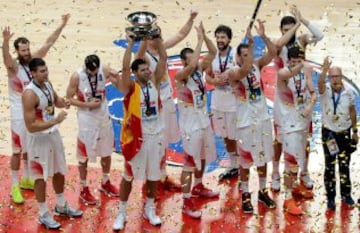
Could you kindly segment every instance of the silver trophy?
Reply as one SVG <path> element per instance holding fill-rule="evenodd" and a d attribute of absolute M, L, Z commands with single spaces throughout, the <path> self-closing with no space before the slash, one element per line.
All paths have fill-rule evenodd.
<path fill-rule="evenodd" d="M 157 19 L 156 15 L 150 12 L 142 11 L 137 11 L 139 12 L 134 12 L 128 15 L 126 19 L 133 25 L 132 27 L 128 27 L 125 29 L 134 33 L 133 39 L 136 41 L 142 40 L 145 37 L 155 38 L 159 37 L 159 32 L 158 28 L 153 26 L 153 24 L 156 20 Z"/>

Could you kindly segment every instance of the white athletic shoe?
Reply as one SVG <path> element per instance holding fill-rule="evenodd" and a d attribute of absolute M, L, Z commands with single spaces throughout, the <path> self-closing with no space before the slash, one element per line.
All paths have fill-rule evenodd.
<path fill-rule="evenodd" d="M 161 225 L 162 223 L 162 222 L 159 216 L 156 215 L 155 210 L 155 206 L 153 205 L 151 206 L 145 206 L 145 210 L 143 216 L 145 219 L 149 220 L 150 224 L 155 225 L 153 226 Z"/>
<path fill-rule="evenodd" d="M 53 219 L 53 218 L 48 211 L 43 214 L 43 215 L 38 217 L 39 222 L 44 225 L 47 229 L 57 229 L 61 227 L 61 224 Z"/>
<path fill-rule="evenodd" d="M 307 173 L 301 174 L 301 180 L 304 185 L 307 189 L 313 189 L 313 181 L 310 177 L 308 171 Z"/>
<path fill-rule="evenodd" d="M 126 220 L 126 213 L 121 211 L 120 210 L 113 224 L 113 229 L 114 231 L 118 231 L 124 229 L 125 224 Z"/>

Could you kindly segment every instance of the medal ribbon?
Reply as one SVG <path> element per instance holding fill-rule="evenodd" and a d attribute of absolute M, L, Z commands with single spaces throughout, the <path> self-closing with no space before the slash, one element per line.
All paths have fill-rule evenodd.
<path fill-rule="evenodd" d="M 201 96 L 202 100 L 205 93 L 205 89 L 201 79 L 201 73 L 199 71 L 195 71 L 191 76 L 191 78 L 192 78 L 194 82 L 198 84 L 198 87 L 202 94 Z M 196 79 L 195 77 L 196 75 Z"/>
<path fill-rule="evenodd" d="M 91 88 L 92 96 L 94 99 L 96 96 L 96 94 L 98 82 L 98 77 L 96 76 L 98 76 L 96 73 L 95 80 L 96 81 L 92 81 L 91 78 L 90 74 L 88 74 L 88 80 Z"/>
<path fill-rule="evenodd" d="M 333 113 L 335 115 L 336 115 L 336 111 L 341 95 L 342 90 L 340 88 L 340 90 L 336 99 L 335 98 L 335 94 L 333 90 L 332 91 L 332 99 L 334 108 Z"/>
<path fill-rule="evenodd" d="M 297 94 L 297 97 L 300 97 L 301 95 L 301 86 L 303 85 L 301 85 L 303 77 L 304 77 L 304 74 L 303 73 L 299 73 L 298 76 L 300 77 L 299 80 L 299 84 L 297 84 L 295 77 L 294 75 L 293 79 L 296 90 Z"/>
<path fill-rule="evenodd" d="M 53 103 L 52 98 L 50 91 L 46 85 L 47 84 L 44 84 L 46 89 L 48 93 L 47 93 L 41 88 L 39 84 L 37 84 L 34 80 L 32 81 L 36 87 L 42 91 L 42 92 L 46 97 L 48 101 L 48 106 L 50 106 L 51 107 Z"/>
<path fill-rule="evenodd" d="M 30 82 L 32 81 L 32 77 L 30 73 L 23 64 L 20 63 L 20 64 L 23 68 L 26 73 L 28 78 Z"/>
<path fill-rule="evenodd" d="M 150 99 L 149 90 L 149 86 L 147 82 L 146 85 L 146 94 L 143 89 L 145 88 L 141 88 L 144 98 L 146 106 L 146 111 L 149 111 L 150 109 Z"/>
<path fill-rule="evenodd" d="M 225 60 L 224 65 L 222 65 L 220 54 L 219 52 L 218 58 L 219 64 L 219 68 L 222 74 L 226 69 L 226 68 L 228 61 L 230 55 L 231 47 L 229 47 L 227 53 Z"/>

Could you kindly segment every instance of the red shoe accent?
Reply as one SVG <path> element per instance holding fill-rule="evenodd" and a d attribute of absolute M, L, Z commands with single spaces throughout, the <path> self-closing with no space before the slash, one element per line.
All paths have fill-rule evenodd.
<path fill-rule="evenodd" d="M 212 190 L 207 188 L 201 183 L 200 183 L 193 187 L 191 194 L 193 194 L 191 195 L 197 197 L 197 196 L 209 198 L 219 197 L 219 192 L 213 191 Z"/>
<path fill-rule="evenodd" d="M 306 186 L 301 182 L 297 187 L 293 188 L 292 193 L 295 196 L 301 196 L 308 199 L 312 199 L 314 196 L 311 190 L 306 188 Z"/>
<path fill-rule="evenodd" d="M 303 213 L 303 209 L 302 211 L 301 207 L 297 206 L 297 205 L 294 199 L 293 198 L 289 198 L 291 199 L 288 199 L 284 201 L 284 205 L 283 207 L 284 211 L 285 211 L 293 215 L 302 215 Z"/>
<path fill-rule="evenodd" d="M 108 182 L 102 184 L 100 190 L 101 191 L 105 193 L 107 195 L 111 197 L 118 197 L 120 196 L 119 191 L 115 186 L 110 183 L 110 180 L 106 181 Z"/>
<path fill-rule="evenodd" d="M 183 204 L 182 213 L 192 218 L 199 219 L 200 219 L 202 214 L 201 211 L 197 210 L 196 210 L 193 198 L 184 198 L 183 200 Z"/>
<path fill-rule="evenodd" d="M 181 184 L 177 183 L 172 179 L 168 176 L 166 176 L 165 180 L 163 182 L 159 182 L 162 183 L 162 187 L 166 190 L 176 192 L 181 192 L 182 190 L 182 188 Z"/>
<path fill-rule="evenodd" d="M 94 196 L 90 193 L 89 188 L 86 186 L 85 188 L 84 186 L 80 193 L 80 198 L 84 204 L 94 205 L 98 202 L 97 201 Z"/>

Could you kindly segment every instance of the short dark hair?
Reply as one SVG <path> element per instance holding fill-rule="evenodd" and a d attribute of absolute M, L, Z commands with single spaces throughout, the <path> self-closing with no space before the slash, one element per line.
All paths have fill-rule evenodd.
<path fill-rule="evenodd" d="M 29 63 L 29 67 L 30 71 L 36 72 L 37 68 L 40 66 L 44 66 L 46 65 L 45 61 L 41 58 L 35 58 L 31 59 Z"/>
<path fill-rule="evenodd" d="M 296 19 L 292 16 L 284 16 L 281 20 L 280 24 L 280 28 L 281 28 L 285 25 L 294 24 L 296 24 Z"/>
<path fill-rule="evenodd" d="M 240 43 L 237 48 L 237 55 L 241 56 L 239 55 L 241 55 L 241 50 L 244 48 L 249 48 L 248 44 Z"/>
<path fill-rule="evenodd" d="M 180 53 L 180 57 L 182 60 L 186 60 L 186 56 L 188 53 L 192 53 L 195 51 L 192 49 L 187 47 L 187 48 L 182 49 Z"/>
<path fill-rule="evenodd" d="M 85 59 L 85 65 L 88 70 L 93 71 L 100 66 L 100 60 L 98 56 L 94 54 L 90 55 L 88 55 Z"/>
<path fill-rule="evenodd" d="M 300 58 L 305 59 L 305 53 L 304 49 L 300 48 L 302 47 L 297 46 L 293 46 L 288 48 L 288 59 L 290 60 L 292 58 Z"/>
<path fill-rule="evenodd" d="M 20 43 L 23 44 L 27 44 L 31 42 L 26 38 L 24 37 L 21 37 L 17 38 L 14 42 L 14 46 L 17 51 L 19 49 L 19 45 Z"/>
<path fill-rule="evenodd" d="M 143 64 L 147 64 L 145 60 L 140 58 L 138 58 L 134 60 L 131 65 L 131 69 L 133 72 L 138 70 L 139 66 Z"/>
<path fill-rule="evenodd" d="M 217 33 L 224 33 L 229 37 L 227 38 L 232 39 L 232 29 L 229 27 L 225 25 L 219 25 L 216 29 L 214 33 L 215 37 Z"/>

